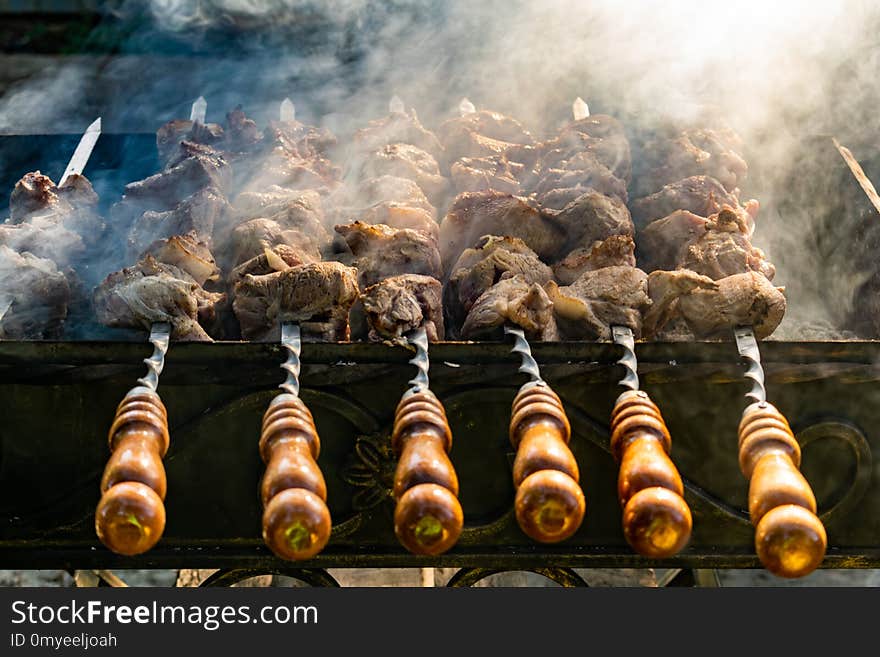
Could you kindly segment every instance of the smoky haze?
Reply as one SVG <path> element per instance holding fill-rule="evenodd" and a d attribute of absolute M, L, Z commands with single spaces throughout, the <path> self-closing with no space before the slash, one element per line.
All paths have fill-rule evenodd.
<path fill-rule="evenodd" d="M 107 3 L 106 20 L 95 31 L 115 29 L 122 35 L 107 54 L 71 57 L 11 86 L 0 99 L 0 133 L 37 134 L 79 131 L 96 116 L 103 116 L 105 132 L 152 132 L 170 118 L 187 118 L 191 101 L 202 94 L 208 101 L 208 121 L 221 122 L 226 111 L 239 104 L 259 125 L 276 118 L 283 97 L 294 99 L 298 119 L 330 128 L 344 142 L 367 121 L 386 114 L 390 96 L 399 95 L 429 129 L 453 115 L 463 95 L 480 108 L 496 109 L 516 117 L 538 136 L 549 134 L 570 118 L 573 98 L 584 97 L 593 114 L 606 113 L 621 119 L 630 130 L 645 129 L 668 120 L 690 121 L 709 105 L 743 137 L 752 174 L 741 196 L 758 198 L 763 206 L 755 241 L 778 266 L 778 286 L 801 282 L 799 306 L 789 308 L 792 319 L 828 315 L 816 282 L 799 275 L 817 266 L 799 235 L 792 235 L 792 221 L 808 224 L 825 211 L 817 204 L 786 222 L 778 217 L 779 187 L 802 156 L 803 136 L 833 133 L 859 157 L 873 157 L 872 140 L 878 129 L 876 67 L 879 52 L 874 35 L 880 12 L 869 0 L 834 3 L 747 0 L 736 3 L 657 0 L 570 2 L 394 0 L 390 1 L 220 0 Z M 837 277 L 844 292 L 856 283 L 858 275 L 842 265 Z M 101 197 L 121 193 L 94 180 Z"/>

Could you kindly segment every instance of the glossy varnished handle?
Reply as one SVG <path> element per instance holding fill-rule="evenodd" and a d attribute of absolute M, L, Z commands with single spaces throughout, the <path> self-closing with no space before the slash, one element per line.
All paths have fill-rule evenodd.
<path fill-rule="evenodd" d="M 136 387 L 127 393 L 118 407 L 108 435 L 111 456 L 105 467 L 100 488 L 102 495 L 96 510 L 95 527 L 98 538 L 112 551 L 124 555 L 136 555 L 145 552 L 154 546 L 161 537 L 165 526 L 164 500 L 167 486 L 165 471 L 162 461 L 170 444 L 166 410 L 157 393 L 145 387 Z"/>
<path fill-rule="evenodd" d="M 671 447 L 671 437 L 658 408 L 644 391 L 627 391 L 619 397 L 612 412 L 611 423 L 611 447 L 613 455 L 620 465 L 618 479 L 618 497 L 623 510 L 622 526 L 626 540 L 637 553 L 653 558 L 663 558 L 675 555 L 689 542 L 692 529 L 692 515 L 683 497 L 683 481 L 668 454 Z"/>
<path fill-rule="evenodd" d="M 570 437 L 570 425 L 558 396 L 545 383 L 523 386 L 513 402 L 509 436 L 516 453 L 513 468 L 513 482 L 516 489 L 515 510 L 517 521 L 524 533 L 534 540 L 545 543 L 555 543 L 570 537 L 581 525 L 585 511 L 585 497 L 578 482 L 579 474 L 577 463 L 568 445 Z"/>
<path fill-rule="evenodd" d="M 452 444 L 452 435 L 443 406 L 430 390 L 404 394 L 397 408 L 392 436 L 392 447 L 398 459 L 394 477 L 393 492 L 396 502 L 394 518 L 395 532 L 401 544 L 413 554 L 432 555 L 440 554 L 451 548 L 459 538 L 463 524 L 463 513 L 458 497 L 458 479 L 448 454 Z"/>
<path fill-rule="evenodd" d="M 751 520 L 755 527 L 755 544 L 757 555 L 768 570 L 780 577 L 795 578 L 809 574 L 821 564 L 827 547 L 827 538 L 824 526 L 816 515 L 816 499 L 808 483 L 800 471 L 800 448 L 785 417 L 770 402 L 753 403 L 745 409 L 739 428 L 739 461 L 742 472 L 749 481 L 749 511 Z"/>
<path fill-rule="evenodd" d="M 314 420 L 309 410 L 299 397 L 286 393 L 275 396 L 264 415 L 259 449 L 266 468 L 262 478 L 260 492 L 263 505 L 262 531 L 265 544 L 278 556 L 287 560 L 301 560 L 311 558 L 322 550 L 328 541 L 331 533 L 331 517 L 326 504 L 327 492 L 325 482 L 317 461 L 320 450 L 320 441 Z"/>

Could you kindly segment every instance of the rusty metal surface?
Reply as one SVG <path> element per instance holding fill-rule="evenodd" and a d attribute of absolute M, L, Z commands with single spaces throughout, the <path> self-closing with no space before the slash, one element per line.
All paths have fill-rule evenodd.
<path fill-rule="evenodd" d="M 621 347 L 608 343 L 532 343 L 543 376 L 561 396 L 573 426 L 572 448 L 580 466 L 588 513 L 580 530 L 569 540 L 553 546 L 533 544 L 518 528 L 512 514 L 511 449 L 506 435 L 511 401 L 526 377 L 518 372 L 519 357 L 500 343 L 441 343 L 431 345 L 432 387 L 445 406 L 455 437 L 451 458 L 459 474 L 466 527 L 457 546 L 440 558 L 417 557 L 400 548 L 393 534 L 391 488 L 394 461 L 388 442 L 395 401 L 412 374 L 411 349 L 379 344 L 303 344 L 301 396 L 312 410 L 322 437 L 321 467 L 327 481 L 334 531 L 324 552 L 301 566 L 311 568 L 371 566 L 458 566 L 479 568 L 600 567 L 758 567 L 746 511 L 746 489 L 737 465 L 736 430 L 749 383 L 734 343 L 637 344 L 641 376 L 663 411 L 674 438 L 672 457 L 686 482 L 686 499 L 695 516 L 691 544 L 678 556 L 658 564 L 633 554 L 622 536 L 616 491 L 616 466 L 608 450 L 608 415 L 619 390 Z M 107 458 L 106 433 L 118 399 L 140 374 L 150 346 L 144 343 L 2 343 L 0 349 L 0 560 L 5 568 L 279 568 L 291 566 L 273 557 L 261 541 L 258 484 L 262 469 L 257 448 L 261 414 L 283 376 L 277 365 L 284 358 L 280 345 L 244 343 L 175 344 L 168 355 L 161 380 L 173 438 L 166 462 L 168 481 L 166 532 L 159 544 L 141 557 L 121 557 L 108 552 L 95 538 L 93 517 L 101 471 Z M 762 342 L 762 362 L 777 405 L 791 421 L 803 448 L 803 471 L 813 487 L 830 540 L 824 567 L 859 568 L 880 566 L 880 497 L 873 464 L 880 451 L 880 342 L 778 343 Z"/>

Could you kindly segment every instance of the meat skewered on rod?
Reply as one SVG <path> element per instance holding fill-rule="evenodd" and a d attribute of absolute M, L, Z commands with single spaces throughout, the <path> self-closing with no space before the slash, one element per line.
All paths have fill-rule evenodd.
<path fill-rule="evenodd" d="M 745 396 L 753 402 L 744 409 L 738 432 L 739 462 L 742 473 L 749 481 L 749 514 L 755 529 L 755 548 L 760 560 L 769 571 L 780 577 L 795 578 L 809 574 L 822 563 L 827 545 L 826 530 L 816 514 L 816 500 L 809 484 L 799 470 L 801 454 L 800 447 L 785 416 L 767 401 L 758 343 L 751 327 L 740 327 L 734 330 L 739 355 L 750 364 L 745 376 L 753 381 L 753 388 Z"/>
<path fill-rule="evenodd" d="M 521 387 L 512 404 L 509 438 L 516 452 L 513 468 L 513 481 L 516 489 L 515 512 L 519 526 L 531 539 L 544 543 L 556 543 L 573 535 L 581 525 L 585 511 L 585 498 L 579 483 L 579 471 L 576 460 L 568 446 L 571 434 L 570 425 L 559 397 L 541 377 L 539 369 L 522 329 L 505 325 L 505 333 L 513 336 L 515 341 L 513 352 L 521 354 L 522 364 L 519 371 L 529 375 L 530 381 Z"/>
<path fill-rule="evenodd" d="M 623 531 L 627 541 L 636 552 L 651 558 L 665 558 L 677 554 L 689 541 L 692 527 L 691 511 L 683 498 L 683 481 L 669 456 L 671 437 L 658 407 L 639 386 L 633 332 L 629 327 L 612 326 L 613 341 L 624 348 L 624 354 L 618 363 L 625 367 L 626 375 L 618 384 L 628 389 L 617 398 L 611 416 L 611 452 L 620 465 L 618 481 L 618 495 L 623 511 Z"/>
<path fill-rule="evenodd" d="M 143 553 L 153 547 L 161 537 L 165 526 L 164 500 L 167 488 L 166 476 L 162 461 L 168 449 L 170 442 L 166 409 L 156 391 L 169 345 L 171 327 L 169 323 L 159 322 L 153 324 L 150 340 L 154 347 L 153 355 L 144 361 L 148 368 L 147 375 L 138 380 L 139 385 L 129 390 L 118 407 L 108 435 L 111 456 L 105 468 L 101 482 L 102 496 L 96 510 L 95 525 L 98 538 L 113 552 L 129 556 Z"/>
<path fill-rule="evenodd" d="M 279 386 L 284 392 L 274 398 L 264 414 L 259 449 L 266 468 L 261 483 L 261 497 L 264 508 L 262 530 L 265 543 L 279 557 L 289 560 L 301 560 L 310 558 L 322 550 L 329 539 L 331 528 L 331 518 L 326 503 L 327 491 L 325 481 L 317 462 L 320 449 L 320 439 L 311 413 L 299 396 L 301 334 L 299 324 L 284 321 L 281 330 L 281 343 L 289 355 L 282 367 L 287 373 L 286 381 Z"/>
<path fill-rule="evenodd" d="M 416 356 L 409 362 L 419 368 L 416 377 L 409 382 L 411 386 L 403 395 L 397 407 L 391 440 L 394 452 L 398 459 L 394 477 L 393 492 L 396 503 L 394 518 L 395 532 L 400 543 L 413 554 L 438 555 L 450 549 L 458 540 L 463 524 L 463 512 L 457 496 L 459 488 L 457 475 L 448 455 L 452 442 L 452 436 L 443 405 L 430 389 L 428 376 L 429 366 L 427 332 L 423 326 L 409 333 L 407 339 L 416 349 Z"/>

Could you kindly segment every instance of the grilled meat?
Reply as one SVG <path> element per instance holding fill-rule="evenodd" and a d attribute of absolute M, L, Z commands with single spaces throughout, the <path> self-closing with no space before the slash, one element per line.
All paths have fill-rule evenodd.
<path fill-rule="evenodd" d="M 357 269 L 360 288 L 364 289 L 389 276 L 405 274 L 419 274 L 437 278 L 442 278 L 440 258 L 436 240 L 422 232 L 409 229 L 396 229 L 383 224 L 372 225 L 361 222 L 336 226 L 335 230 L 345 241 L 351 255 L 346 259 L 349 264 Z"/>
<path fill-rule="evenodd" d="M 270 219 L 253 219 L 237 226 L 232 232 L 229 240 L 221 251 L 224 256 L 222 265 L 224 269 L 229 269 L 264 253 L 265 249 L 283 244 L 295 248 L 301 255 L 300 259 L 310 262 L 315 262 L 321 260 L 321 246 L 307 229 L 287 228 Z"/>
<path fill-rule="evenodd" d="M 637 240 L 638 260 L 640 267 L 647 272 L 675 269 L 679 262 L 679 256 L 683 246 L 692 243 L 706 234 L 709 229 L 709 220 L 685 210 L 678 210 L 661 219 L 655 220 L 638 232 Z"/>
<path fill-rule="evenodd" d="M 204 124 L 187 120 L 172 120 L 160 127 L 157 133 L 156 143 L 160 162 L 164 166 L 177 154 L 180 143 L 186 141 L 211 146 L 215 146 L 223 140 L 224 136 L 223 128 L 218 124 L 210 123 Z"/>
<path fill-rule="evenodd" d="M 204 286 L 206 282 L 219 280 L 220 271 L 206 242 L 200 240 L 199 236 L 194 231 L 185 234 L 177 235 L 155 241 L 147 247 L 142 256 L 150 255 L 161 263 L 172 265 L 189 274 L 199 286 Z"/>
<path fill-rule="evenodd" d="M 639 227 L 644 227 L 681 209 L 705 218 L 720 211 L 723 206 L 738 207 L 739 202 L 736 196 L 725 189 L 719 181 L 706 174 L 688 177 L 666 185 L 652 194 L 634 200 L 629 204 L 633 219 Z"/>
<path fill-rule="evenodd" d="M 545 261 L 552 261 L 565 244 L 565 232 L 561 225 L 525 198 L 493 191 L 463 193 L 456 198 L 440 227 L 440 249 L 445 271 L 449 271 L 464 249 L 474 246 L 484 234 L 501 235 L 520 238 Z"/>
<path fill-rule="evenodd" d="M 585 272 L 613 266 L 636 267 L 636 259 L 634 254 L 635 246 L 632 238 L 628 235 L 613 235 L 604 240 L 595 242 L 589 247 L 580 247 L 574 250 L 563 259 L 553 265 L 553 276 L 560 285 L 569 285 L 573 283 Z"/>
<path fill-rule="evenodd" d="M 234 290 L 236 283 L 247 274 L 260 276 L 314 262 L 302 251 L 294 247 L 284 244 L 279 244 L 274 246 L 265 248 L 263 252 L 233 268 L 228 277 L 228 286 L 230 290 Z"/>
<path fill-rule="evenodd" d="M 134 223 L 128 235 L 129 253 L 133 255 L 142 252 L 146 246 L 156 240 L 193 232 L 202 240 L 210 241 L 214 232 L 215 224 L 222 223 L 222 219 L 228 208 L 226 200 L 220 191 L 210 187 L 199 191 L 185 199 L 172 210 L 161 212 L 149 210 L 143 213 Z"/>
<path fill-rule="evenodd" d="M 499 141 L 515 144 L 532 144 L 535 140 L 527 129 L 517 120 L 501 113 L 489 110 L 479 110 L 446 121 L 438 128 L 438 139 L 446 145 L 456 140 L 461 133 L 475 133 Z"/>
<path fill-rule="evenodd" d="M 699 234 L 691 241 L 685 244 L 678 256 L 678 266 L 710 277 L 716 280 L 735 274 L 750 271 L 757 271 L 772 280 L 775 274 L 775 267 L 765 259 L 764 253 L 759 249 L 752 246 L 746 234 L 747 229 L 742 220 L 742 216 L 732 208 L 725 206 L 720 212 L 709 218 L 706 224 L 706 232 Z"/>
<path fill-rule="evenodd" d="M 622 235 L 632 237 L 634 233 L 634 227 L 628 210 L 623 202 L 617 198 L 594 191 L 587 191 L 569 203 L 560 211 L 546 211 L 564 231 L 565 240 L 560 252 L 565 253 L 577 248 L 591 248 L 595 242 L 605 240 L 614 235 Z"/>
<path fill-rule="evenodd" d="M 562 190 L 577 190 L 582 194 L 587 191 L 594 191 L 617 198 L 625 203 L 627 199 L 627 183 L 622 179 L 617 177 L 592 154 L 581 151 L 570 159 L 561 162 L 555 167 L 542 168 L 537 181 L 534 186 L 534 192 L 545 205 L 548 201 L 558 205 L 558 199 L 566 196 Z M 571 199 L 571 192 L 567 196 Z"/>
<path fill-rule="evenodd" d="M 586 272 L 570 285 L 561 287 L 551 281 L 547 286 L 547 293 L 553 304 L 553 309 L 561 335 L 569 339 L 606 340 L 611 338 L 611 325 L 628 326 L 638 338 L 642 333 L 642 314 L 652 305 L 648 293 L 648 277 L 642 270 L 627 266 L 612 266 Z"/>
<path fill-rule="evenodd" d="M 223 191 L 227 190 L 231 177 L 231 169 L 225 157 L 211 147 L 185 141 L 180 144 L 177 152 L 162 171 L 143 180 L 126 184 L 123 200 L 141 208 L 141 212 L 148 209 L 159 210 L 171 210 L 189 196 L 205 188 L 212 188 Z"/>
<path fill-rule="evenodd" d="M 139 328 L 148 331 L 154 322 L 170 322 L 172 327 L 172 338 L 176 340 L 211 341 L 210 337 L 201 324 L 213 322 L 217 305 L 223 301 L 225 295 L 205 291 L 190 275 L 178 267 L 160 262 L 151 255 L 147 255 L 134 266 L 110 274 L 94 291 L 93 304 L 99 321 L 110 327 Z"/>
<path fill-rule="evenodd" d="M 389 340 L 401 344 L 405 343 L 405 335 L 411 331 L 421 327 L 425 328 L 429 341 L 443 340 L 445 336 L 443 314 L 441 302 L 442 288 L 440 281 L 430 276 L 415 274 L 403 274 L 386 278 L 366 288 L 360 298 L 369 328 L 369 339 L 373 341 Z"/>
<path fill-rule="evenodd" d="M 461 329 L 461 336 L 466 339 L 481 337 L 500 337 L 502 327 L 507 321 L 522 328 L 529 340 L 548 341 L 558 340 L 559 336 L 553 311 L 553 303 L 542 286 L 536 283 L 528 283 L 522 276 L 513 276 L 501 280 L 478 297 L 471 308 Z"/>
<path fill-rule="evenodd" d="M 518 275 L 527 284 L 537 283 L 542 286 L 552 279 L 552 272 L 524 242 L 518 238 L 491 236 L 483 236 L 473 248 L 465 249 L 451 270 L 444 292 L 445 310 L 448 318 L 447 330 L 455 334 L 461 326 L 477 299 L 492 286 L 503 279 Z"/>
<path fill-rule="evenodd" d="M 393 112 L 382 119 L 371 121 L 366 127 L 359 130 L 353 136 L 353 150 L 361 152 L 372 152 L 382 148 L 388 144 L 401 143 L 410 144 L 429 153 L 439 162 L 443 160 L 443 148 L 435 135 L 422 127 L 414 109 L 408 113 L 402 112 Z"/>
<path fill-rule="evenodd" d="M 360 158 L 355 158 L 351 166 L 356 177 L 362 179 L 377 178 L 386 175 L 409 179 L 417 183 L 420 188 L 435 205 L 442 201 L 447 191 L 448 181 L 441 175 L 437 161 L 430 153 L 410 144 L 394 143 L 385 145 L 380 149 L 365 154 Z"/>
<path fill-rule="evenodd" d="M 320 341 L 345 341 L 349 339 L 349 310 L 358 296 L 356 270 L 337 262 L 316 262 L 261 276 L 246 275 L 235 284 L 233 309 L 241 327 L 241 333 L 245 339 L 264 341 L 280 341 L 280 326 L 283 321 L 299 323 L 304 339 Z"/>
<path fill-rule="evenodd" d="M 556 138 L 537 145 L 542 155 L 542 169 L 561 168 L 574 168 L 570 166 L 561 166 L 565 162 L 584 160 L 594 160 L 599 163 L 615 177 L 623 181 L 625 186 L 631 182 L 632 164 L 630 145 L 622 126 L 616 119 L 606 115 L 594 115 L 584 119 L 572 122 L 563 129 Z M 591 161 L 590 168 L 595 166 Z"/>
<path fill-rule="evenodd" d="M 646 170 L 636 181 L 640 194 L 652 194 L 666 185 L 691 176 L 706 175 L 714 177 L 728 192 L 733 192 L 740 187 L 747 175 L 748 167 L 742 156 L 731 148 L 731 141 L 723 134 L 711 129 L 694 128 L 685 130 L 676 135 L 658 137 L 647 142 L 644 146 L 642 154 Z"/>
<path fill-rule="evenodd" d="M 54 262 L 48 259 L 40 258 L 30 253 L 18 253 L 7 246 L 0 244 L 0 339 L 11 340 L 38 340 L 59 338 L 67 315 L 71 296 L 71 290 L 66 276 L 58 270 Z"/>
<path fill-rule="evenodd" d="M 493 190 L 516 195 L 520 193 L 520 185 L 515 172 L 524 169 L 522 165 L 510 162 L 505 156 L 488 157 L 478 158 L 462 157 L 451 165 L 451 186 L 455 193 L 470 192 Z"/>
<path fill-rule="evenodd" d="M 71 175 L 61 187 L 56 186 L 51 179 L 37 171 L 25 175 L 16 184 L 10 197 L 10 224 L 19 224 L 29 222 L 45 227 L 53 223 L 61 225 L 66 229 L 77 233 L 87 245 L 92 245 L 100 240 L 104 230 L 104 223 L 97 211 L 98 197 L 88 179 L 81 175 Z"/>
<path fill-rule="evenodd" d="M 707 277 L 702 277 L 686 270 L 670 272 L 653 272 L 648 279 L 651 298 L 656 300 L 655 316 L 650 316 L 651 336 L 661 335 L 666 326 L 678 318 L 682 319 L 696 339 L 730 338 L 732 330 L 739 325 L 751 325 L 758 340 L 770 336 L 782 320 L 786 309 L 786 301 L 782 289 L 773 286 L 764 275 L 754 271 L 728 276 L 714 282 Z M 678 306 L 671 307 L 676 301 Z"/>

